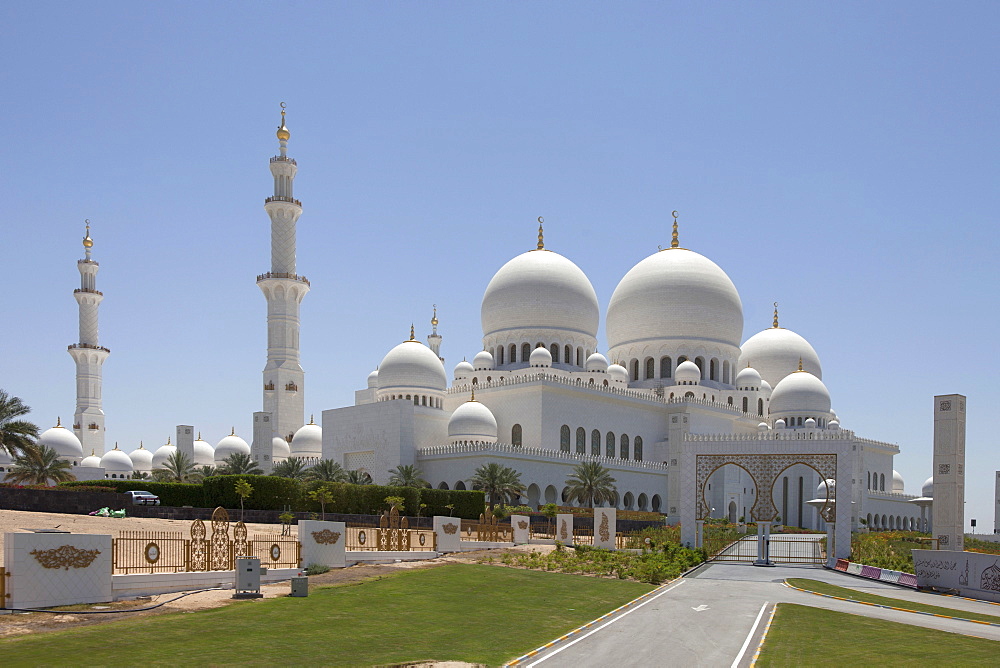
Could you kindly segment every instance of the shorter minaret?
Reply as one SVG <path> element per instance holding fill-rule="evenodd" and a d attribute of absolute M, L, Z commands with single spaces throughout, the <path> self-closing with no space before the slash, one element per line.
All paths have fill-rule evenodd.
<path fill-rule="evenodd" d="M 77 265 L 81 276 L 81 287 L 73 292 L 79 306 L 79 342 L 67 347 L 76 364 L 76 405 L 73 429 L 85 449 L 105 453 L 105 417 L 102 407 L 102 367 L 110 352 L 108 348 L 98 345 L 98 309 L 104 294 L 96 289 L 96 276 L 100 265 L 92 259 L 93 240 L 90 235 L 90 224 L 86 220 L 86 235 L 82 242 L 85 249 L 85 258 L 78 261 Z"/>
<path fill-rule="evenodd" d="M 440 349 L 442 341 L 442 337 L 437 333 L 437 327 L 439 323 L 436 312 L 436 303 L 433 307 L 433 315 L 431 320 L 432 332 L 428 337 L 428 346 L 443 364 L 445 359 L 440 355 Z"/>

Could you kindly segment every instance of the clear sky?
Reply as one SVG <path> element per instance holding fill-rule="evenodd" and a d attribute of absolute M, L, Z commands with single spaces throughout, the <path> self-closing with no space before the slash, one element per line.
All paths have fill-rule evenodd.
<path fill-rule="evenodd" d="M 2 3 L 2 91 L 6 325 L 0 331 L 0 386 L 25 400 L 42 428 L 73 417 L 74 365 L 64 348 L 78 340 L 75 289 L 84 218 L 92 220 L 101 291 L 101 342 L 113 351 L 103 371 L 109 445 L 159 447 L 179 424 L 193 424 L 213 443 L 235 429 L 249 440 L 252 412 L 261 408 L 261 374 L 265 359 L 265 304 L 254 278 L 269 268 L 269 220 L 261 205 L 273 188 L 267 161 L 277 150 L 278 102 L 288 104 L 289 153 L 300 164 L 295 189 L 305 208 L 298 227 L 298 269 L 313 282 L 301 312 L 307 414 L 348 404 L 385 353 L 415 326 L 423 339 L 437 303 L 447 370 L 481 349 L 480 301 L 490 277 L 508 259 L 534 246 L 538 215 L 546 218 L 546 245 L 577 263 L 594 283 L 603 311 L 618 281 L 634 264 L 669 241 L 670 210 L 680 211 L 682 244 L 718 262 L 737 285 L 744 305 L 745 338 L 770 325 L 772 301 L 780 302 L 782 323 L 814 344 L 843 427 L 901 445 L 896 465 L 912 494 L 931 473 L 933 394 L 968 394 L 967 518 L 993 529 L 993 476 L 1000 463 L 990 421 L 1000 403 L 998 354 L 998 119 L 1000 3 L 992 2 L 333 3 L 296 1 L 275 3 Z"/>

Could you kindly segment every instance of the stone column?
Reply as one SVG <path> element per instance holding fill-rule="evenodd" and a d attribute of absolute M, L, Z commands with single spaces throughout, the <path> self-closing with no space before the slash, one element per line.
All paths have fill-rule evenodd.
<path fill-rule="evenodd" d="M 303 520 L 299 520 L 297 524 L 298 538 L 302 548 L 302 562 L 304 567 L 314 563 L 334 568 L 346 567 L 346 524 L 342 522 Z"/>
<path fill-rule="evenodd" d="M 513 540 L 514 544 L 528 544 L 530 541 L 530 517 L 521 515 L 512 515 L 510 519 L 512 528 Z"/>
<path fill-rule="evenodd" d="M 573 536 L 573 514 L 558 514 L 556 518 L 556 534 L 555 539 L 568 546 L 574 545 Z"/>
<path fill-rule="evenodd" d="M 594 546 L 606 549 L 612 550 L 616 549 L 616 509 L 612 508 L 594 508 Z"/>
<path fill-rule="evenodd" d="M 771 522 L 758 521 L 758 557 L 754 564 L 756 566 L 772 566 L 769 557 L 769 545 Z"/>
<path fill-rule="evenodd" d="M 703 534 L 704 528 L 704 520 L 696 520 L 695 525 L 696 526 L 693 545 L 694 549 L 697 549 L 703 547 L 704 538 Z"/>
<path fill-rule="evenodd" d="M 437 543 L 437 551 L 440 553 L 453 552 L 459 552 L 461 547 L 461 519 L 448 516 L 434 516 L 433 521 L 433 528 L 435 532 Z"/>
<path fill-rule="evenodd" d="M 935 396 L 933 473 L 934 481 L 932 510 L 933 514 L 934 534 L 938 541 L 939 549 L 960 551 L 964 550 L 964 471 L 965 459 L 966 399 L 962 394 Z"/>
<path fill-rule="evenodd" d="M 827 522 L 827 541 L 826 550 L 827 554 L 826 565 L 829 568 L 835 568 L 837 559 L 836 540 L 836 522 Z"/>

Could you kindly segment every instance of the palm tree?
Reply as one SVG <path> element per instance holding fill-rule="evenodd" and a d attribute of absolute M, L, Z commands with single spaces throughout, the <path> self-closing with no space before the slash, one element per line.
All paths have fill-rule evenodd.
<path fill-rule="evenodd" d="M 202 479 L 217 475 L 219 475 L 219 471 L 215 466 L 209 465 L 203 465 L 195 470 L 201 477 Z"/>
<path fill-rule="evenodd" d="M 30 408 L 23 403 L 20 398 L 8 395 L 4 390 L 0 389 L 0 451 L 6 451 L 13 457 L 21 450 L 32 444 L 38 435 L 38 427 L 34 424 L 25 420 L 17 419 L 30 413 Z"/>
<path fill-rule="evenodd" d="M 200 482 L 201 478 L 195 467 L 191 458 L 185 453 L 178 451 L 174 451 L 166 460 L 163 466 L 153 471 L 158 481 L 169 482 Z"/>
<path fill-rule="evenodd" d="M 368 473 L 360 470 L 350 470 L 346 472 L 346 477 L 345 482 L 358 485 L 367 485 L 372 483 L 372 478 Z"/>
<path fill-rule="evenodd" d="M 389 470 L 390 476 L 389 484 L 392 486 L 409 487 L 417 487 L 419 488 L 430 487 L 429 483 L 422 478 L 422 471 L 415 465 L 400 465 L 395 468 Z"/>
<path fill-rule="evenodd" d="M 313 467 L 308 470 L 308 477 L 312 480 L 318 480 L 328 482 L 343 482 L 347 481 L 348 474 L 339 463 L 331 459 L 323 459 L 316 463 Z"/>
<path fill-rule="evenodd" d="M 277 464 L 273 467 L 271 475 L 299 480 L 307 479 L 309 475 L 309 471 L 303 459 L 295 457 L 290 457 L 285 460 Z"/>
<path fill-rule="evenodd" d="M 222 465 L 218 469 L 218 473 L 222 475 L 262 475 L 263 471 L 252 458 L 249 454 L 235 452 L 225 458 Z"/>
<path fill-rule="evenodd" d="M 512 503 L 517 500 L 526 488 L 520 479 L 520 474 L 512 468 L 496 462 L 489 462 L 478 466 L 471 479 L 473 489 L 484 491 L 489 499 L 489 506 L 491 510 L 497 502 L 502 504 L 506 500 Z"/>
<path fill-rule="evenodd" d="M 613 502 L 616 494 L 615 480 L 608 469 L 598 462 L 582 462 L 574 467 L 573 472 L 566 480 L 568 499 L 571 502 L 575 501 L 586 502 L 588 506 L 592 508 L 598 503 Z"/>
<path fill-rule="evenodd" d="M 5 480 L 18 484 L 28 484 L 47 485 L 51 479 L 55 483 L 75 480 L 70 463 L 61 459 L 55 450 L 45 445 L 29 444 L 21 449 L 19 453 L 13 456 L 14 465 L 7 474 Z"/>

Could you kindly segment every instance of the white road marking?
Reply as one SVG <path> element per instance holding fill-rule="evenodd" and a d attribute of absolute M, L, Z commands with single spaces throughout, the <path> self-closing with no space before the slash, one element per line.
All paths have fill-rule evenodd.
<path fill-rule="evenodd" d="M 528 665 L 528 668 L 535 666 L 552 657 L 571 646 L 621 619 L 625 616 L 683 584 L 686 580 L 681 581 L 665 590 L 615 617 L 598 627 L 562 646 L 534 662 Z"/>
<path fill-rule="evenodd" d="M 699 612 L 709 609 L 709 606 L 703 604 L 696 607 L 692 607 L 692 610 Z"/>
<path fill-rule="evenodd" d="M 768 602 L 765 602 L 762 606 L 753 625 L 742 646 L 737 656 L 731 665 L 731 668 L 737 668 L 745 653 L 767 607 Z"/>

